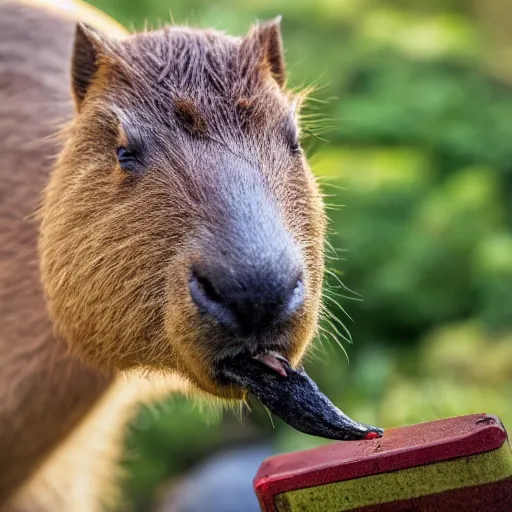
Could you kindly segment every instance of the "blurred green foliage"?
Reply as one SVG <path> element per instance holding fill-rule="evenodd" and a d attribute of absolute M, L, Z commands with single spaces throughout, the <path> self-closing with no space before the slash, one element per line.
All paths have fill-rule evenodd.
<path fill-rule="evenodd" d="M 317 84 L 306 122 L 307 132 L 322 133 L 329 143 L 311 137 L 305 143 L 312 155 L 312 164 L 326 191 L 331 227 L 326 306 L 351 330 L 353 346 L 341 340 L 351 359 L 350 366 L 329 333 L 316 343 L 324 346 L 308 364 L 309 371 L 330 397 L 357 420 L 390 426 L 479 411 L 497 413 L 512 427 L 512 411 L 508 405 L 512 382 L 512 90 L 485 75 L 483 70 L 482 33 L 469 3 L 462 0 L 411 1 L 406 3 L 395 0 L 268 0 L 252 1 L 216 0 L 144 0 L 129 3 L 122 0 L 96 0 L 92 2 L 129 27 L 141 28 L 147 19 L 152 26 L 170 20 L 169 7 L 175 21 L 213 27 L 242 35 L 253 21 L 281 14 L 291 85 Z M 197 459 L 228 440 L 226 423 L 207 426 L 205 416 L 186 401 L 175 400 L 164 406 L 144 408 L 131 429 L 126 464 L 131 476 L 127 485 L 127 501 L 142 511 L 156 484 L 187 469 Z M 274 436 L 277 450 L 294 450 L 323 442 L 293 431 L 277 421 L 273 432 L 266 414 L 256 410 L 251 420 L 257 431 Z M 337 283 L 341 275 L 347 288 L 356 290 L 360 297 Z M 326 321 L 324 328 L 339 337 Z M 341 306 L 354 318 L 349 320 Z"/>

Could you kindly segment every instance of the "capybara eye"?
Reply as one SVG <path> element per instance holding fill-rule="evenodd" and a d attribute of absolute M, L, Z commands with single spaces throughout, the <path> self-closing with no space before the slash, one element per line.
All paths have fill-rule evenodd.
<path fill-rule="evenodd" d="M 124 147 L 119 147 L 116 151 L 118 160 L 120 167 L 124 170 L 128 170 L 132 171 L 137 169 L 140 165 L 140 161 L 137 158 L 135 154 Z"/>
<path fill-rule="evenodd" d="M 299 142 L 298 139 L 295 139 L 290 142 L 290 149 L 293 154 L 300 154 L 301 152 L 301 147 Z"/>
<path fill-rule="evenodd" d="M 298 129 L 294 121 L 288 118 L 285 130 L 285 135 L 287 143 L 292 154 L 300 154 L 302 151 L 300 143 Z"/>

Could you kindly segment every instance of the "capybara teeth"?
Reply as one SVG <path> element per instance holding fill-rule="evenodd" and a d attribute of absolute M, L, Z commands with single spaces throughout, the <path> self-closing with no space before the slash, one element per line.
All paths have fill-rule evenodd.
<path fill-rule="evenodd" d="M 302 369 L 294 370 L 285 358 L 275 353 L 269 352 L 256 357 L 240 356 L 224 360 L 220 372 L 223 377 L 241 386 L 257 397 L 269 410 L 295 429 L 308 434 L 335 440 L 368 440 L 380 437 L 384 434 L 382 429 L 357 423 L 342 412 L 321 392 L 316 384 Z"/>

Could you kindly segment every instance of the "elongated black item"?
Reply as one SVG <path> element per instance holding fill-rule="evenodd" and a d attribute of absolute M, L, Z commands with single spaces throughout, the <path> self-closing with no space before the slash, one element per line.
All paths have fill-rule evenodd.
<path fill-rule="evenodd" d="M 248 356 L 240 356 L 236 358 L 224 360 L 219 372 L 227 379 L 235 382 L 253 394 L 272 412 L 295 429 L 308 434 L 335 440 L 353 440 L 372 439 L 383 435 L 382 429 L 357 423 L 347 416 L 330 401 L 319 389 L 315 382 L 307 375 L 303 369 L 294 370 L 284 358 L 279 358 L 279 363 L 284 371 L 279 372 L 270 368 L 259 360 Z"/>

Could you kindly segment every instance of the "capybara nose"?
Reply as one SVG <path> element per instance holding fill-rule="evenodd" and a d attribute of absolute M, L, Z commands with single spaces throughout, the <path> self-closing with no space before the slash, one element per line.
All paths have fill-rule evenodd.
<path fill-rule="evenodd" d="M 199 311 L 238 335 L 254 334 L 284 322 L 300 307 L 304 299 L 304 285 L 301 270 L 286 268 L 288 265 L 280 265 L 280 270 L 271 267 L 249 270 L 241 267 L 237 270 L 230 267 L 214 267 L 202 265 L 194 265 L 191 270 L 189 281 L 190 294 Z"/>

